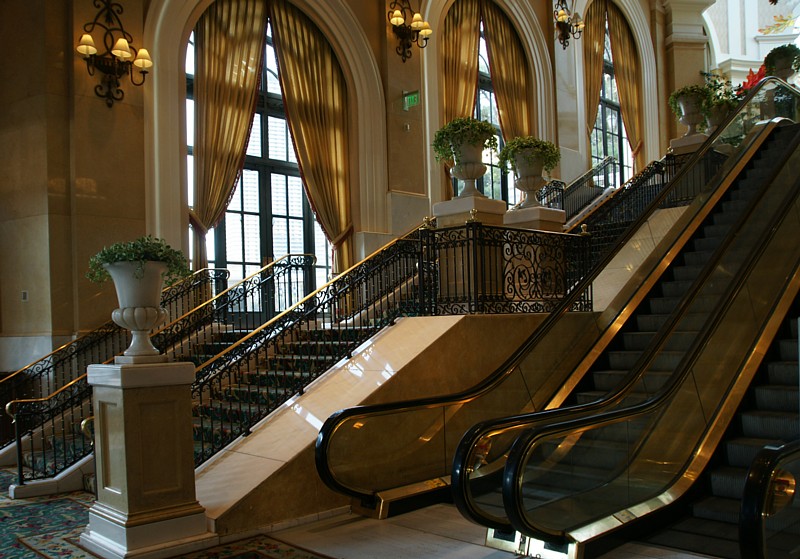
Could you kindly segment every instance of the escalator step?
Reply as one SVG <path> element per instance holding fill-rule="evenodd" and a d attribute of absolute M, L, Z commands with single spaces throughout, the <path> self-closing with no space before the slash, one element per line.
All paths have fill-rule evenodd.
<path fill-rule="evenodd" d="M 694 517 L 728 523 L 738 527 L 739 515 L 741 504 L 739 499 L 725 498 L 713 496 L 703 499 L 692 506 Z"/>
<path fill-rule="evenodd" d="M 593 371 L 593 377 L 594 385 L 597 390 L 609 391 L 615 389 L 628 373 L 628 370 L 605 370 L 603 371 Z M 648 371 L 643 379 L 636 383 L 634 387 L 635 392 L 644 393 L 642 392 L 651 393 L 657 390 L 669 379 L 671 373 L 667 371 L 655 372 L 657 371 Z"/>
<path fill-rule="evenodd" d="M 673 266 L 672 270 L 673 278 L 677 281 L 693 281 L 698 277 L 704 266 L 699 265 L 695 266 L 685 265 L 683 266 Z"/>
<path fill-rule="evenodd" d="M 757 407 L 761 410 L 795 412 L 800 411 L 800 389 L 796 386 L 764 385 L 755 387 L 755 394 Z"/>
<path fill-rule="evenodd" d="M 632 369 L 640 357 L 643 352 L 637 351 L 607 351 L 610 366 L 616 370 L 628 370 Z M 656 356 L 649 367 L 655 371 L 673 371 L 677 366 L 685 354 L 685 351 L 667 351 L 661 350 Z"/>
<path fill-rule="evenodd" d="M 727 441 L 725 446 L 726 450 L 727 463 L 731 466 L 742 468 L 748 468 L 755 458 L 757 453 L 767 444 L 781 444 L 781 441 L 773 439 L 740 437 Z"/>
<path fill-rule="evenodd" d="M 725 559 L 740 559 L 737 528 L 725 523 L 702 519 L 689 519 L 679 523 L 648 538 L 647 542 L 652 544 L 659 545 L 674 549 L 682 549 L 697 553 L 702 553 L 711 557 L 717 557 Z"/>
<path fill-rule="evenodd" d="M 770 384 L 787 385 L 796 385 L 798 381 L 798 374 L 800 373 L 797 361 L 772 361 L 767 365 L 768 377 Z"/>
<path fill-rule="evenodd" d="M 747 437 L 778 438 L 784 441 L 794 440 L 800 436 L 800 430 L 798 426 L 797 413 L 751 410 L 741 414 L 743 432 Z"/>
<path fill-rule="evenodd" d="M 747 474 L 747 468 L 738 468 L 730 466 L 713 469 L 710 476 L 713 496 L 734 499 L 740 499 L 743 492 L 744 484 Z"/>
<path fill-rule="evenodd" d="M 779 346 L 781 358 L 788 361 L 798 361 L 798 343 L 797 338 L 793 340 L 780 340 Z"/>

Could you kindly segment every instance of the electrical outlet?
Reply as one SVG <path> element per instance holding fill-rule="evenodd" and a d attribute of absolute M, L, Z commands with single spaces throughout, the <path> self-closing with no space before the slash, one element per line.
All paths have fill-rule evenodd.
<path fill-rule="evenodd" d="M 21 301 L 24 302 L 28 302 L 29 298 L 29 294 L 27 290 L 23 290 L 22 292 L 21 290 Z"/>

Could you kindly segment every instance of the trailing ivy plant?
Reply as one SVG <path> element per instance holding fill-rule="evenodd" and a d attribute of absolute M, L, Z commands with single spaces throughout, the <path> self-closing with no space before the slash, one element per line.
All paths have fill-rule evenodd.
<path fill-rule="evenodd" d="M 531 136 L 520 136 L 512 139 L 505 144 L 498 154 L 498 160 L 501 168 L 511 167 L 512 171 L 516 171 L 516 157 L 519 153 L 529 150 L 524 159 L 529 163 L 533 163 L 534 159 L 539 158 L 543 164 L 543 169 L 547 172 L 551 171 L 560 161 L 560 150 L 554 143 Z"/>
<path fill-rule="evenodd" d="M 797 72 L 800 68 L 800 49 L 795 44 L 789 43 L 773 48 L 766 56 L 764 60 L 767 75 L 773 75 L 776 69 L 775 64 L 777 60 L 784 58 L 790 58 L 793 71 Z"/>
<path fill-rule="evenodd" d="M 712 109 L 719 107 L 725 107 L 731 110 L 736 108 L 740 102 L 730 80 L 726 80 L 718 74 L 714 73 L 700 72 L 705 81 L 706 85 L 707 94 L 702 106 L 704 115 L 708 116 Z"/>
<path fill-rule="evenodd" d="M 164 273 L 164 280 L 167 286 L 190 274 L 187 260 L 183 253 L 169 246 L 164 240 L 147 235 L 131 241 L 116 243 L 106 247 L 90 258 L 88 271 L 85 276 L 93 282 L 100 283 L 108 280 L 110 276 L 103 265 L 124 262 L 134 262 L 138 264 L 134 271 L 135 277 L 140 278 L 144 275 L 144 264 L 149 261 L 165 262 L 167 269 Z"/>
<path fill-rule="evenodd" d="M 708 88 L 704 85 L 686 85 L 674 91 L 669 98 L 669 104 L 674 114 L 679 118 L 683 116 L 682 111 L 679 105 L 678 100 L 682 97 L 688 95 L 693 95 L 698 98 L 698 102 L 702 104 L 708 98 Z"/>
<path fill-rule="evenodd" d="M 481 145 L 483 149 L 497 150 L 496 128 L 486 120 L 480 120 L 470 117 L 461 117 L 452 120 L 439 129 L 435 134 L 432 146 L 437 161 L 449 161 L 460 158 L 460 153 L 454 153 L 462 143 L 474 145 Z"/>

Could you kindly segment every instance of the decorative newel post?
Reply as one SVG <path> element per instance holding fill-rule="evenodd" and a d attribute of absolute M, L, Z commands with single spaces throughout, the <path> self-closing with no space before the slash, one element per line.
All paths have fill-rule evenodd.
<path fill-rule="evenodd" d="M 125 249 L 136 249 L 127 262 L 99 262 L 113 275 L 120 307 L 114 311 L 114 322 L 134 330 L 132 343 L 123 356 L 116 357 L 113 365 L 96 364 L 88 366 L 88 381 L 93 387 L 97 497 L 89 512 L 89 524 L 80 539 L 81 545 L 100 557 L 119 559 L 128 557 L 147 558 L 175 556 L 215 545 L 218 539 L 208 532 L 205 511 L 196 499 L 191 414 L 191 385 L 196 376 L 193 363 L 170 362 L 149 341 L 149 331 L 167 314 L 160 307 L 162 275 L 167 268 L 174 274 L 174 251 L 158 240 L 144 238 L 104 249 L 106 257 L 119 259 Z M 142 252 L 143 248 L 166 248 L 173 253 Z M 185 272 L 185 259 L 180 255 L 183 262 L 179 275 Z"/>

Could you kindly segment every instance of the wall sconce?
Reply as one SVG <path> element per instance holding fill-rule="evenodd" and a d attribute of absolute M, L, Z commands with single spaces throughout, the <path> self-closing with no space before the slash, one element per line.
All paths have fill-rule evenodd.
<path fill-rule="evenodd" d="M 120 87 L 120 78 L 127 73 L 133 85 L 139 86 L 143 84 L 146 76 L 153 63 L 147 50 L 143 48 L 137 50 L 131 46 L 132 36 L 125 31 L 119 16 L 124 11 L 120 4 L 111 0 L 94 0 L 94 4 L 99 10 L 93 21 L 83 25 L 84 32 L 79 40 L 76 50 L 85 59 L 89 74 L 94 75 L 96 70 L 102 73 L 101 84 L 95 86 L 96 95 L 106 99 L 107 107 L 112 107 L 115 101 L 122 101 L 124 94 Z M 99 54 L 91 34 L 97 28 L 103 29 L 103 45 L 105 51 Z M 137 82 L 136 73 L 141 74 L 141 79 Z"/>
<path fill-rule="evenodd" d="M 401 56 L 404 63 L 411 55 L 411 46 L 415 43 L 420 48 L 425 48 L 429 37 L 433 32 L 428 22 L 423 20 L 420 12 L 414 12 L 410 5 L 409 0 L 393 0 L 389 7 L 388 18 L 399 40 L 399 44 L 396 50 L 397 54 Z M 411 23 L 406 23 L 407 18 Z"/>
<path fill-rule="evenodd" d="M 574 39 L 579 39 L 585 26 L 585 24 L 578 12 L 572 13 L 566 4 L 565 0 L 556 0 L 554 15 L 557 37 L 564 50 L 569 44 L 570 36 Z"/>

